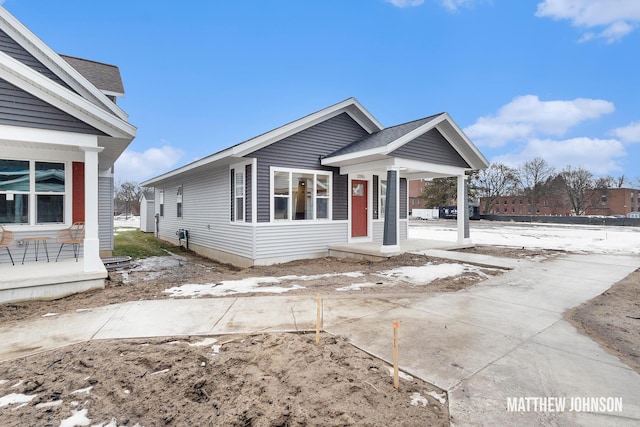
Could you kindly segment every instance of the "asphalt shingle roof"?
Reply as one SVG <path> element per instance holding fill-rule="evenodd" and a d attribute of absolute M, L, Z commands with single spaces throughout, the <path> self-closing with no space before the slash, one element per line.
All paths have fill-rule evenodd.
<path fill-rule="evenodd" d="M 389 127 L 365 137 L 362 139 L 344 147 L 326 156 L 327 158 L 358 152 L 383 147 L 432 120 L 443 113 L 441 113 L 420 119 L 395 126 Z"/>
<path fill-rule="evenodd" d="M 124 89 L 119 69 L 117 66 L 65 55 L 60 55 L 61 57 L 95 86 L 102 91 L 124 94 Z"/>

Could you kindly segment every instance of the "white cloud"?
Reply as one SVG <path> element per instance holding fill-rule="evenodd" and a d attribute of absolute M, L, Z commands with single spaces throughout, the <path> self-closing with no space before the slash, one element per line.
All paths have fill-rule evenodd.
<path fill-rule="evenodd" d="M 424 0 L 384 0 L 387 2 L 397 7 L 403 8 L 407 7 L 411 7 L 418 6 L 424 3 Z"/>
<path fill-rule="evenodd" d="M 475 123 L 464 130 L 473 141 L 479 145 L 494 147 L 502 146 L 511 141 L 523 141 L 538 136 L 545 135 L 562 136 L 572 127 L 586 120 L 598 118 L 602 115 L 613 112 L 615 108 L 613 103 L 603 100 L 579 98 L 572 100 L 541 101 L 536 95 L 526 95 L 515 98 L 509 103 L 500 108 L 497 115 L 481 117 Z"/>
<path fill-rule="evenodd" d="M 457 11 L 459 8 L 464 7 L 468 7 L 472 5 L 473 3 L 477 1 L 478 0 L 440 0 L 442 6 L 449 10 L 453 12 Z"/>
<path fill-rule="evenodd" d="M 597 38 L 605 39 L 609 44 L 618 41 L 634 30 L 636 26 L 640 21 L 640 1 L 636 0 L 545 0 L 537 4 L 537 10 L 535 14 L 538 17 L 546 17 L 558 20 L 565 19 L 570 20 L 574 26 L 585 29 L 603 27 L 605 28 L 597 32 L 590 31 L 585 33 L 580 41 L 586 41 Z"/>
<path fill-rule="evenodd" d="M 622 140 L 622 142 L 629 143 L 636 143 L 640 142 L 640 122 L 635 122 L 623 127 L 612 130 L 612 134 L 614 135 Z"/>
<path fill-rule="evenodd" d="M 179 149 L 174 148 L 168 145 L 165 145 L 160 148 L 151 148 L 141 152 L 134 151 L 130 149 L 125 150 L 115 164 L 115 174 L 117 182 L 125 182 L 130 181 L 137 182 L 170 169 L 181 159 L 184 153 Z"/>
<path fill-rule="evenodd" d="M 620 141 L 613 139 L 595 139 L 584 137 L 563 140 L 541 139 L 531 139 L 520 151 L 495 157 L 492 161 L 504 163 L 511 166 L 516 167 L 527 161 L 537 157 L 543 158 L 552 166 L 560 170 L 568 165 L 585 168 L 597 175 L 614 174 L 623 170 L 617 161 L 626 155 L 625 147 Z"/>

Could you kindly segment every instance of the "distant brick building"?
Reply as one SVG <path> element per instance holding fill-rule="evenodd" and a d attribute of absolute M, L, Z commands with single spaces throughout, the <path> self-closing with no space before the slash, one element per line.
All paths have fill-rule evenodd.
<path fill-rule="evenodd" d="M 421 197 L 424 191 L 427 181 L 422 179 L 418 180 L 409 180 L 409 210 L 416 209 L 420 209 L 425 208 L 425 200 Z"/>
<path fill-rule="evenodd" d="M 541 196 L 537 204 L 533 203 L 530 197 L 524 196 L 508 196 L 496 198 L 494 202 L 486 212 L 488 198 L 480 198 L 480 214 L 505 215 L 545 215 L 562 216 L 573 215 L 573 211 L 565 196 L 556 194 L 551 196 Z M 602 216 L 625 215 L 640 210 L 640 204 L 638 200 L 640 190 L 627 188 L 610 188 L 608 189 L 592 189 L 587 194 L 587 208 L 584 215 L 598 215 Z"/>

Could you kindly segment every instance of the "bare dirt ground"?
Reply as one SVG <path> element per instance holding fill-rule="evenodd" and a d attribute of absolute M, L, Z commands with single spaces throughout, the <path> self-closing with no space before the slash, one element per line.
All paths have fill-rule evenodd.
<path fill-rule="evenodd" d="M 277 426 L 310 425 L 449 425 L 447 394 L 432 385 L 407 376 L 401 379 L 399 390 L 395 391 L 387 364 L 354 347 L 339 337 L 323 335 L 320 346 L 314 346 L 314 336 L 302 334 L 258 334 L 205 338 L 191 337 L 104 341 L 92 341 L 0 364 L 0 424 L 8 426 L 39 425 L 45 426 L 76 425 L 128 426 L 183 425 Z M 84 293 L 54 301 L 19 303 L 0 306 L 0 321 L 6 325 L 40 317 L 47 313 L 62 313 L 82 308 L 142 299 L 167 298 L 166 288 L 186 283 L 205 283 L 261 276 L 313 275 L 329 272 L 363 272 L 357 280 L 381 282 L 375 293 L 451 292 L 470 286 L 499 271 L 489 270 L 436 280 L 427 286 L 419 286 L 400 280 L 379 279 L 378 271 L 443 261 L 409 254 L 378 263 L 328 258 L 240 270 L 186 253 L 173 268 L 113 272 L 104 290 Z M 354 278 L 339 276 L 305 282 L 305 287 L 292 293 L 333 293 L 338 285 L 353 284 Z M 472 250 L 477 253 L 542 260 L 556 256 L 555 252 L 481 247 Z M 629 282 L 629 300 L 638 302 L 637 273 Z M 593 311 L 585 314 L 587 318 L 600 315 Z M 636 327 L 635 348 L 639 347 Z"/>
<path fill-rule="evenodd" d="M 565 318 L 569 321 L 582 333 L 590 337 L 608 351 L 619 358 L 640 374 L 640 268 L 597 297 L 565 313 Z"/>

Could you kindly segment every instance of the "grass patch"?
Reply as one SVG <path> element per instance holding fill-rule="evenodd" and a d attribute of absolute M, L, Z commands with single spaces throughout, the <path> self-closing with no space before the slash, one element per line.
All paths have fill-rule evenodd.
<path fill-rule="evenodd" d="M 113 256 L 128 256 L 134 259 L 138 259 L 156 256 L 163 256 L 167 255 L 166 251 L 177 253 L 179 248 L 166 242 L 159 240 L 152 234 L 144 233 L 137 229 L 130 231 L 119 231 L 114 237 L 114 245 Z"/>

